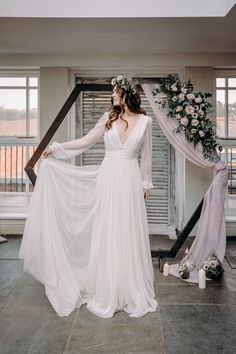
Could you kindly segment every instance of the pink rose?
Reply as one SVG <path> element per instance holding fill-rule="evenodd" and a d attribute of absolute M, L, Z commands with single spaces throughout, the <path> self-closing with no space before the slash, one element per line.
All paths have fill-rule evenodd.
<path fill-rule="evenodd" d="M 199 131 L 199 135 L 202 137 L 206 136 L 205 135 L 204 131 L 200 130 Z"/>
<path fill-rule="evenodd" d="M 194 107 L 190 105 L 191 106 L 187 106 L 185 109 L 185 110 L 187 114 L 191 114 L 194 113 Z"/>
<path fill-rule="evenodd" d="M 178 115 L 175 115 L 175 117 L 177 120 L 181 119 L 181 115 L 180 114 L 176 114 Z"/>
<path fill-rule="evenodd" d="M 197 119 L 193 119 L 191 123 L 192 126 L 198 126 L 199 122 Z"/>
<path fill-rule="evenodd" d="M 187 117 L 183 117 L 183 119 L 182 117 L 180 121 L 182 125 L 187 126 L 189 121 Z"/>

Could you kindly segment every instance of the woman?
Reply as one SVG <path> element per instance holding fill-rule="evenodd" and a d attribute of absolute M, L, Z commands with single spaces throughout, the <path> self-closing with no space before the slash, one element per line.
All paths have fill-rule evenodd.
<path fill-rule="evenodd" d="M 45 291 L 58 316 L 67 316 L 73 309 L 86 303 L 87 308 L 96 315 L 105 318 L 112 317 L 118 310 L 124 310 L 132 317 L 139 317 L 156 310 L 157 306 L 154 290 L 154 277 L 152 264 L 145 201 L 149 194 L 149 189 L 153 188 L 151 176 L 152 161 L 152 120 L 140 106 L 141 102 L 140 96 L 125 77 L 120 75 L 112 80 L 113 87 L 110 112 L 105 112 L 90 132 L 80 139 L 59 144 L 55 142 L 46 149 L 40 162 L 37 179 L 23 236 L 19 257 L 24 260 L 24 269 L 45 285 Z M 62 160 L 78 155 L 92 146 L 102 137 L 104 138 L 106 154 L 100 166 L 75 166 Z M 141 148 L 140 168 L 136 155 Z"/>

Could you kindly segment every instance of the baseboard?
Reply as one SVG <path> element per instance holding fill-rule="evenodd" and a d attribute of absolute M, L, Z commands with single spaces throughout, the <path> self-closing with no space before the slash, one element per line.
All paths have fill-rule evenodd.
<path fill-rule="evenodd" d="M 0 222 L 0 234 L 4 235 L 5 234 L 23 234 L 25 223 L 25 219 L 20 219 L 22 220 L 16 219 L 1 219 Z"/>

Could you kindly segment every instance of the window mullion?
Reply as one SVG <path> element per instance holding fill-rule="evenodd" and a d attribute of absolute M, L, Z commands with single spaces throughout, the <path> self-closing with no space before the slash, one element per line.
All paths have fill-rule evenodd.
<path fill-rule="evenodd" d="M 229 112 L 228 107 L 228 78 L 226 78 L 226 82 L 225 97 L 225 119 L 226 117 L 225 122 L 225 135 L 228 139 L 229 135 L 229 131 L 228 127 L 229 123 L 228 110 Z"/>
<path fill-rule="evenodd" d="M 28 137 L 30 135 L 29 132 L 30 129 L 29 124 L 29 77 L 26 77 L 26 136 Z"/>

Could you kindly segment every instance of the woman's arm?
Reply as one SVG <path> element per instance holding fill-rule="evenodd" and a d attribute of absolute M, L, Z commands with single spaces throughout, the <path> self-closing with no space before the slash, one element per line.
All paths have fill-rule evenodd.
<path fill-rule="evenodd" d="M 148 116 L 148 120 L 146 129 L 144 137 L 144 140 L 141 151 L 141 159 L 140 161 L 141 173 L 143 184 L 143 188 L 147 189 L 148 190 L 152 188 L 153 188 L 152 179 L 152 118 Z"/>
<path fill-rule="evenodd" d="M 49 146 L 52 156 L 58 159 L 68 159 L 75 156 L 80 154 L 94 145 L 103 135 L 105 131 L 105 125 L 108 118 L 108 112 L 105 112 L 102 116 L 97 122 L 95 126 L 84 136 L 81 138 L 67 142 L 59 143 L 55 141 Z"/>

